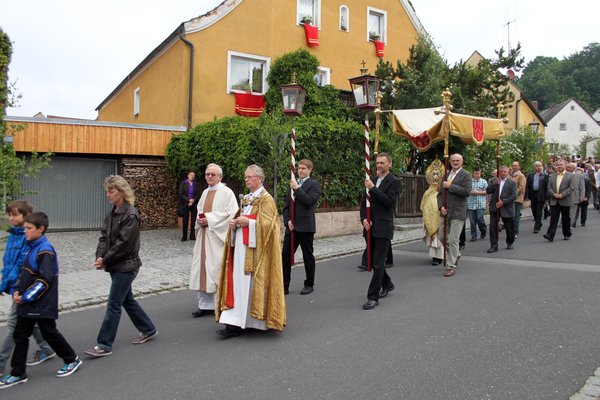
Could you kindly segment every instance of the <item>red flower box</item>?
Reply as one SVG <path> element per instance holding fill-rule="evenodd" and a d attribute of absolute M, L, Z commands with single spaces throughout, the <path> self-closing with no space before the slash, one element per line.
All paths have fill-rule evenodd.
<path fill-rule="evenodd" d="M 260 116 L 262 112 L 265 107 L 265 100 L 263 95 L 254 95 L 249 92 L 245 93 L 235 93 L 236 104 L 235 107 L 235 112 L 240 115 L 254 117 Z"/>
<path fill-rule="evenodd" d="M 376 52 L 376 56 L 379 57 L 383 57 L 384 55 L 384 47 L 385 47 L 384 43 L 380 41 L 374 40 L 373 43 L 374 41 Z"/>
<path fill-rule="evenodd" d="M 307 44 L 308 46 L 313 47 L 319 46 L 318 31 L 318 27 L 305 23 L 304 26 Z"/>

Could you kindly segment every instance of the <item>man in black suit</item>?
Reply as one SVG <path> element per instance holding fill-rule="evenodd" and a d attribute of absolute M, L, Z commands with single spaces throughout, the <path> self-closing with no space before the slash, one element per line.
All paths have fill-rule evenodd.
<path fill-rule="evenodd" d="M 544 173 L 542 164 L 539 160 L 534 163 L 534 171 L 527 176 L 526 185 L 526 198 L 530 201 L 530 205 L 534 219 L 534 227 L 533 232 L 538 233 L 543 225 L 542 222 L 543 207 L 547 199 L 547 180 L 548 176 Z"/>
<path fill-rule="evenodd" d="M 451 169 L 442 183 L 438 197 L 438 207 L 442 216 L 446 216 L 446 236 L 447 264 L 444 276 L 449 278 L 455 274 L 458 260 L 461 255 L 459 245 L 460 237 L 464 227 L 467 214 L 467 199 L 470 195 L 472 188 L 472 174 L 462 169 L 463 159 L 461 155 L 457 153 L 450 156 Z M 439 229 L 443 229 L 443 225 Z"/>
<path fill-rule="evenodd" d="M 306 276 L 303 288 L 299 294 L 306 295 L 313 292 L 315 273 L 315 259 L 313 253 L 313 240 L 316 229 L 315 218 L 315 207 L 321 194 L 321 186 L 316 180 L 309 178 L 313 168 L 313 163 L 306 158 L 298 162 L 298 171 L 299 180 L 294 179 L 290 180 L 290 188 L 294 191 L 295 203 L 295 219 L 291 221 L 291 195 L 288 191 L 283 212 L 283 220 L 285 228 L 285 233 L 282 254 L 284 289 L 285 294 L 289 294 L 289 288 L 291 277 L 291 232 L 294 231 L 294 255 L 299 245 L 302 250 Z"/>
<path fill-rule="evenodd" d="M 371 256 L 373 272 L 367 295 L 367 301 L 363 305 L 363 309 L 368 310 L 376 307 L 380 297 L 386 297 L 395 287 L 386 271 L 385 266 L 386 257 L 394 231 L 394 213 L 396 202 L 401 190 L 400 179 L 391 174 L 392 158 L 388 153 L 379 153 L 376 158 L 377 177 L 365 180 L 365 187 L 369 191 L 371 220 L 370 224 L 367 219 L 366 196 L 361 200 L 360 215 L 363 227 L 363 236 L 367 235 L 368 230 L 371 234 Z"/>
<path fill-rule="evenodd" d="M 571 174 L 565 172 L 565 161 L 561 159 L 556 162 L 556 172 L 549 177 L 547 185 L 547 189 L 551 212 L 550 225 L 547 231 L 543 236 L 546 240 L 553 242 L 559 220 L 562 216 L 562 229 L 565 240 L 569 240 L 571 236 L 570 209 L 572 202 L 573 183 Z"/>
<path fill-rule="evenodd" d="M 196 177 L 195 172 L 190 170 L 187 174 L 187 178 L 180 183 L 178 191 L 179 201 L 179 212 L 182 217 L 182 236 L 181 241 L 183 242 L 188 240 L 188 230 L 189 232 L 189 240 L 195 240 L 195 228 L 197 213 L 197 206 L 202 192 L 200 189 L 200 185 L 195 181 Z"/>
<path fill-rule="evenodd" d="M 499 221 L 498 214 L 499 214 L 503 222 L 506 233 L 507 250 L 512 250 L 515 237 L 514 225 L 515 211 L 514 203 L 517 198 L 517 185 L 514 180 L 508 178 L 509 169 L 506 165 L 499 168 L 499 178 L 492 178 L 492 184 L 485 190 L 491 195 L 489 201 L 490 223 L 489 232 L 490 230 L 490 249 L 486 252 L 493 253 L 498 251 L 498 232 L 497 225 Z"/>

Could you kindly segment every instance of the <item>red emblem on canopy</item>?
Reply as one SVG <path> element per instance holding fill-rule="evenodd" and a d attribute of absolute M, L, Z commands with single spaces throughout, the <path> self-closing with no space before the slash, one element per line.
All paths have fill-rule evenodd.
<path fill-rule="evenodd" d="M 476 142 L 480 143 L 483 141 L 484 137 L 484 121 L 480 119 L 473 119 L 472 122 L 472 128 L 473 138 L 474 138 Z"/>

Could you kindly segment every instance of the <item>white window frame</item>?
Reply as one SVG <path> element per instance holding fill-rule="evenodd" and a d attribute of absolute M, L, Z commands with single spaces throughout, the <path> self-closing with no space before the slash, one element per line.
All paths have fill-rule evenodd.
<path fill-rule="evenodd" d="M 560 123 L 559 126 L 559 131 L 567 131 L 567 124 L 565 123 Z"/>
<path fill-rule="evenodd" d="M 328 67 L 323 67 L 319 66 L 317 74 L 314 75 L 320 75 L 323 77 L 322 80 L 323 85 L 318 85 L 322 87 L 331 84 L 331 69 Z"/>
<path fill-rule="evenodd" d="M 140 87 L 138 87 L 134 89 L 133 98 L 133 115 L 137 118 L 140 114 L 140 107 L 141 95 L 141 91 Z"/>
<path fill-rule="evenodd" d="M 263 71 L 263 92 L 260 93 L 256 92 L 252 92 L 252 93 L 264 95 L 268 90 L 267 76 L 270 70 L 270 57 L 261 56 L 253 54 L 246 53 L 234 51 L 228 51 L 227 56 L 227 82 L 226 91 L 228 94 L 235 93 L 245 93 L 245 90 L 230 89 L 231 83 L 231 71 L 232 57 L 246 59 L 250 61 L 258 62 L 262 62 L 266 65 Z"/>
<path fill-rule="evenodd" d="M 313 0 L 313 6 L 315 10 L 312 16 L 312 21 L 311 25 L 316 27 L 321 28 L 321 0 Z M 297 0 L 296 11 L 296 25 L 300 26 L 301 25 L 305 25 L 300 21 L 304 15 L 300 15 L 300 1 L 302 0 Z"/>
<path fill-rule="evenodd" d="M 345 32 L 349 32 L 350 30 L 350 13 L 349 8 L 347 5 L 341 4 L 339 10 L 339 16 L 338 27 L 340 31 Z M 346 30 L 342 29 L 342 19 L 344 15 L 343 11 L 345 10 L 345 18 L 346 16 L 345 24 Z"/>
<path fill-rule="evenodd" d="M 579 128 L 580 131 L 587 131 L 587 124 L 585 123 L 580 123 Z"/>
<path fill-rule="evenodd" d="M 383 32 L 380 32 L 380 41 L 387 44 L 387 11 L 379 9 L 372 7 L 367 7 L 367 11 L 366 32 L 366 40 L 370 42 L 369 32 L 370 34 L 369 25 L 369 19 L 372 14 L 378 14 L 383 17 L 383 29 L 382 27 Z"/>

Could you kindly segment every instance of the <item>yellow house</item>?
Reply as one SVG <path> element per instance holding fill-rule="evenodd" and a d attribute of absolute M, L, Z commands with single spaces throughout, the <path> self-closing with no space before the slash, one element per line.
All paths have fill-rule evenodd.
<path fill-rule="evenodd" d="M 545 133 L 545 128 L 547 124 L 537 110 L 537 105 L 527 99 L 519 88 L 518 88 L 511 79 L 508 84 L 508 88 L 514 96 L 513 103 L 506 105 L 508 123 L 504 127 L 509 130 L 530 126 L 543 138 Z M 476 66 L 484 57 L 476 50 L 466 62 L 467 65 Z"/>
<path fill-rule="evenodd" d="M 321 65 L 315 79 L 322 85 L 330 84 L 342 90 L 349 90 L 348 78 L 358 76 L 363 59 L 373 74 L 378 61 L 374 42 L 370 40 L 370 34 L 376 34 L 384 45 L 384 58 L 393 62 L 407 59 L 410 46 L 416 42 L 418 35 L 426 35 L 409 0 L 226 0 L 210 12 L 183 23 L 135 68 L 97 107 L 98 120 L 132 123 L 192 126 L 197 123 L 235 114 L 235 93 L 245 93 L 249 87 L 254 95 L 265 94 L 268 88 L 266 80 L 271 64 L 277 57 L 300 48 L 306 48 L 320 60 Z M 309 46 L 302 20 L 308 16 L 318 30 L 318 46 Z"/>

